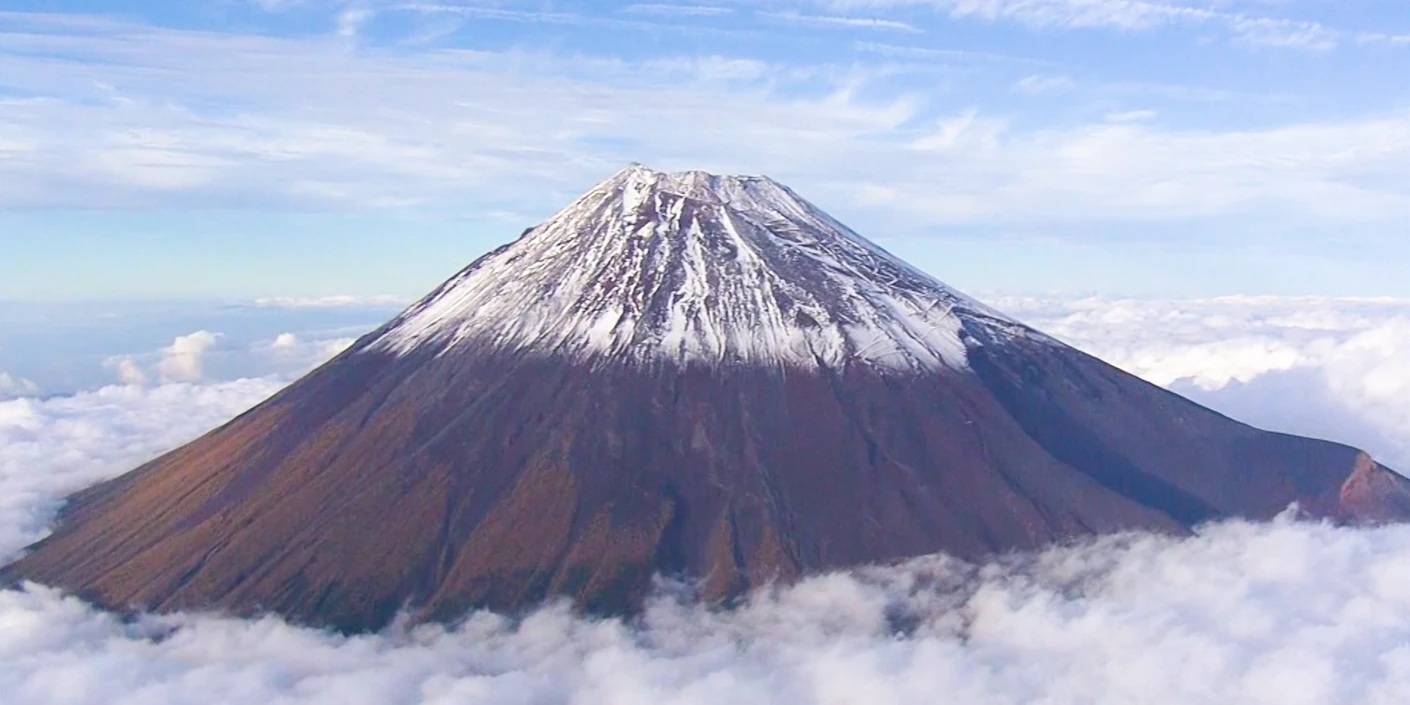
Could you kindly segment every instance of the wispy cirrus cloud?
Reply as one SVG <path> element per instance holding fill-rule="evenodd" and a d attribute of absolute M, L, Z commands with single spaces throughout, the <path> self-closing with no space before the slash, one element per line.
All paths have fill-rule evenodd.
<path fill-rule="evenodd" d="M 1410 116 L 1400 112 L 1241 129 L 1172 128 L 1151 120 L 1111 125 L 1103 108 L 1085 122 L 1038 129 L 1014 128 L 1003 111 L 974 110 L 979 120 L 954 133 L 911 90 L 877 91 L 866 68 L 818 66 L 804 73 L 797 66 L 725 57 L 631 60 L 509 52 L 432 50 L 412 56 L 383 52 L 352 53 L 337 42 L 201 33 L 125 25 L 79 32 L 62 29 L 8 35 L 6 85 L 33 98 L 7 98 L 0 113 L 0 184 L 5 206 L 19 208 L 201 206 L 238 200 L 273 208 L 399 208 L 455 202 L 490 211 L 543 212 L 630 160 L 653 154 L 656 165 L 774 173 L 841 210 L 884 209 L 897 221 L 918 225 L 1008 222 L 1122 222 L 1246 215 L 1305 223 L 1309 217 L 1350 227 L 1399 222 L 1409 187 L 1400 168 L 1410 156 Z"/>
<path fill-rule="evenodd" d="M 249 3 L 267 12 L 282 12 L 304 4 L 309 0 L 245 0 Z"/>
<path fill-rule="evenodd" d="M 643 3 L 629 5 L 623 10 L 629 13 L 648 15 L 690 17 L 714 17 L 730 15 L 735 12 L 734 8 L 714 5 L 664 4 L 656 3 Z"/>
<path fill-rule="evenodd" d="M 862 16 L 805 14 L 794 12 L 759 12 L 757 16 L 773 21 L 805 27 L 828 29 L 866 29 L 918 33 L 923 31 L 912 24 L 903 21 Z"/>
<path fill-rule="evenodd" d="M 1110 122 L 1122 123 L 1127 122 L 1134 122 L 1154 119 L 1159 116 L 1159 112 L 1154 110 L 1134 110 L 1109 113 L 1105 118 Z"/>
<path fill-rule="evenodd" d="M 392 295 L 330 295 L 314 297 L 266 297 L 255 299 L 254 305 L 261 308 L 298 309 L 352 308 L 356 307 L 371 308 L 392 307 L 404 305 L 410 302 L 407 297 Z"/>
<path fill-rule="evenodd" d="M 1072 77 L 1064 75 L 1030 75 L 1014 83 L 1010 90 L 1016 93 L 1033 96 L 1058 94 L 1070 91 L 1076 87 L 1076 83 Z"/>
<path fill-rule="evenodd" d="M 391 6 L 389 10 L 406 12 L 451 14 L 482 19 L 521 22 L 540 22 L 556 24 L 584 24 L 601 21 L 611 21 L 583 14 L 570 12 L 521 10 L 490 6 L 459 4 L 412 3 Z"/>
<path fill-rule="evenodd" d="M 1220 31 L 1239 43 L 1254 46 L 1324 51 L 1332 49 L 1350 37 L 1357 36 L 1366 42 L 1395 41 L 1397 37 L 1378 33 L 1361 33 L 1329 26 L 1315 21 L 1299 20 L 1259 14 L 1277 8 L 1276 4 L 1262 4 L 1236 11 L 1223 4 L 1195 4 L 1141 0 L 818 0 L 815 4 L 822 7 L 875 10 L 879 8 L 935 11 L 954 19 L 1013 23 L 1037 30 L 1066 30 L 1107 29 L 1130 33 L 1169 29 L 1212 29 Z"/>
<path fill-rule="evenodd" d="M 1384 44 L 1396 46 L 1410 46 L 1410 33 L 1400 34 L 1390 34 L 1382 32 L 1363 32 L 1357 35 L 1357 41 L 1364 44 Z"/>
<path fill-rule="evenodd" d="M 424 15 L 445 15 L 474 20 L 529 24 L 573 26 L 644 31 L 699 32 L 729 33 L 729 30 L 703 28 L 687 26 L 670 21 L 692 16 L 702 17 L 707 15 L 666 11 L 667 5 L 644 5 L 646 11 L 629 12 L 630 18 L 615 14 L 547 9 L 519 9 L 512 7 L 466 4 L 436 3 L 405 3 L 386 6 L 385 11 L 395 13 L 414 13 Z"/>
<path fill-rule="evenodd" d="M 1007 20 L 1038 28 L 1111 28 L 1130 31 L 1145 30 L 1177 23 L 1209 21 L 1220 16 L 1219 12 L 1199 7 L 1138 0 L 936 0 L 919 2 L 947 11 L 954 17 L 980 19 L 992 21 Z"/>
<path fill-rule="evenodd" d="M 859 52 L 891 58 L 930 61 L 976 63 L 1016 64 L 1034 66 L 1058 66 L 1056 62 L 1009 54 L 958 49 L 949 49 L 930 46 L 915 46 L 873 42 L 857 42 L 852 46 Z"/>
<path fill-rule="evenodd" d="M 1233 33 L 1239 40 L 1258 46 L 1278 47 L 1322 51 L 1334 49 L 1343 38 L 1343 33 L 1314 22 L 1294 21 L 1283 19 L 1255 18 L 1236 16 L 1226 18 Z"/>

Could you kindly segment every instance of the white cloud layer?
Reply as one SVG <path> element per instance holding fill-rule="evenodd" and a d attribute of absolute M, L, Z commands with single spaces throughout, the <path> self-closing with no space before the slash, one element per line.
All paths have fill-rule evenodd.
<path fill-rule="evenodd" d="M 553 606 L 518 622 L 482 613 L 453 628 L 392 629 L 386 634 L 345 639 L 268 619 L 248 621 L 198 615 L 148 616 L 125 622 L 44 588 L 0 592 L 0 692 L 14 705 L 360 704 L 677 705 L 715 703 L 805 705 L 957 702 L 980 705 L 1222 704 L 1315 705 L 1398 705 L 1410 698 L 1410 526 L 1358 531 L 1283 521 L 1265 527 L 1236 523 L 1207 528 L 1193 538 L 1119 537 L 975 567 L 939 558 L 815 579 L 765 594 L 736 611 L 708 611 L 662 595 L 639 624 L 583 620 Z M 1401 408 L 1410 343 L 1405 320 L 1410 301 L 1240 298 L 1190 301 L 996 299 L 996 304 L 1152 379 L 1215 393 L 1290 374 L 1288 389 L 1348 402 L 1327 414 L 1357 414 L 1352 401 Z M 283 382 L 270 378 L 215 383 L 112 387 L 71 397 L 0 401 L 0 561 L 41 535 L 63 496 L 182 442 L 275 392 Z M 262 343 L 272 356 L 326 343 L 296 331 Z M 1263 399 L 1269 407 L 1289 405 L 1287 394 Z"/>
<path fill-rule="evenodd" d="M 932 559 L 901 568 L 819 578 L 768 596 L 737 612 L 714 613 L 661 601 L 635 629 L 613 622 L 588 622 L 551 608 L 516 624 L 484 614 L 451 631 L 432 629 L 344 640 L 266 620 L 252 622 L 198 617 L 148 618 L 128 626 L 47 591 L 0 594 L 0 610 L 11 627 L 0 634 L 0 680 L 13 703 L 528 703 L 589 705 L 934 703 L 938 701 L 988 704 L 1227 703 L 1392 705 L 1410 693 L 1410 585 L 1400 568 L 1410 557 L 1410 533 L 1403 529 L 1358 532 L 1286 523 L 1269 527 L 1224 525 L 1185 542 L 1145 538 L 1102 542 L 979 570 Z"/>
<path fill-rule="evenodd" d="M 22 399 L 0 402 L 0 558 L 10 556 L 42 534 L 61 498 L 92 483 L 118 474 L 225 421 L 276 391 L 283 383 L 272 378 L 233 381 L 207 385 L 171 384 L 154 388 L 115 386 L 71 396 L 46 399 Z"/>
<path fill-rule="evenodd" d="M 256 299 L 254 304 L 262 308 L 319 309 L 324 308 L 387 307 L 400 306 L 410 302 L 405 297 L 390 295 L 330 295 L 315 297 L 265 297 Z"/>

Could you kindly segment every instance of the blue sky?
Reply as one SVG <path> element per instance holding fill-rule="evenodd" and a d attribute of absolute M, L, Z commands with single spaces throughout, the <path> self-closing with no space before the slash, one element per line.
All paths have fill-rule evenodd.
<path fill-rule="evenodd" d="M 1401 0 L 728 0 L 692 3 L 394 2 L 379 0 L 204 0 L 134 2 L 5 0 L 0 11 L 0 300 L 222 299 L 343 294 L 418 295 L 470 260 L 532 225 L 626 163 L 773 175 L 876 241 L 951 283 L 972 291 L 1044 291 L 1195 295 L 1238 293 L 1410 296 L 1410 39 L 1410 8 Z"/>

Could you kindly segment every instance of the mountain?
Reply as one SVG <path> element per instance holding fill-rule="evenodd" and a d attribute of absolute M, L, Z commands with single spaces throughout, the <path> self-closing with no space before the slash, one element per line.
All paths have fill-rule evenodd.
<path fill-rule="evenodd" d="M 1176 533 L 1226 517 L 1271 518 L 1296 502 L 1307 515 L 1349 522 L 1399 521 L 1410 517 L 1410 483 L 1352 447 L 1252 429 L 1104 364 L 950 289 L 863 238 L 768 178 L 658 173 L 636 165 L 608 179 L 547 222 L 472 264 L 420 302 L 271 399 L 202 438 L 70 500 L 57 530 L 0 576 L 57 585 L 108 607 L 276 612 L 298 622 L 354 631 L 382 628 L 402 608 L 422 619 L 452 619 L 477 606 L 516 612 L 562 594 L 588 609 L 618 613 L 639 607 L 656 573 L 693 579 L 705 600 L 723 600 L 774 580 L 942 551 L 968 558 L 1134 528 Z"/>

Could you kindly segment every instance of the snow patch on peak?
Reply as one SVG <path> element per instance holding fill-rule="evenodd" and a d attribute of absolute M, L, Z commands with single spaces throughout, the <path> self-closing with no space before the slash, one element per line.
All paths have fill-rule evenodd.
<path fill-rule="evenodd" d="M 631 207 L 639 206 L 647 194 L 658 192 L 729 207 L 740 212 L 806 219 L 828 218 L 786 187 L 766 176 L 739 176 L 717 175 L 702 171 L 664 172 L 655 171 L 638 164 L 633 164 L 589 192 L 589 196 L 601 193 L 625 192 L 624 202 Z"/>
<path fill-rule="evenodd" d="M 452 350 L 521 351 L 583 359 L 606 358 L 631 362 L 672 361 L 684 364 L 747 364 L 812 368 L 865 364 L 892 370 L 964 369 L 968 347 L 1016 336 L 1042 337 L 934 280 L 851 231 L 782 185 L 766 177 L 722 176 L 696 171 L 663 174 L 635 164 L 603 182 L 560 213 L 511 244 L 485 256 L 390 323 L 364 348 L 404 354 L 430 348 L 440 355 Z"/>

